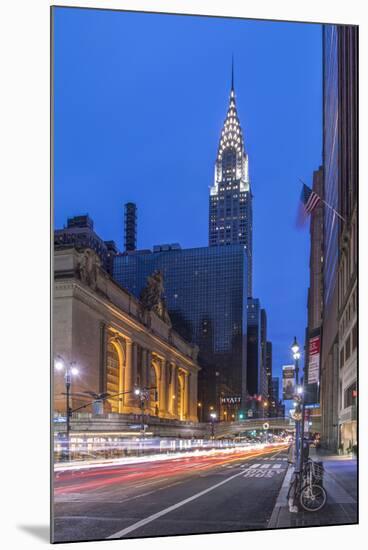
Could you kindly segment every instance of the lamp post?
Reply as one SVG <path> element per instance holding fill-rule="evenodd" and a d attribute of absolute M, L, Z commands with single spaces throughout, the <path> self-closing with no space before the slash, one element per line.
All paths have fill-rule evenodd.
<path fill-rule="evenodd" d="M 297 394 L 295 397 L 296 401 L 296 405 L 295 412 L 297 418 L 301 411 L 300 405 L 302 398 L 302 389 L 300 392 L 299 383 L 299 360 L 301 356 L 300 352 L 300 348 L 295 336 L 294 341 L 291 347 L 295 364 L 295 383 Z M 298 472 L 300 471 L 301 442 L 300 441 L 300 418 L 299 421 L 296 417 L 295 422 L 295 471 Z"/>
<path fill-rule="evenodd" d="M 66 389 L 66 456 L 68 461 L 70 461 L 70 423 L 72 412 L 70 405 L 70 392 L 72 376 L 76 376 L 78 374 L 78 370 L 75 365 L 76 363 L 72 361 L 68 363 L 60 356 L 57 356 L 58 360 L 55 364 L 55 368 L 59 371 L 64 371 L 64 378 Z"/>
<path fill-rule="evenodd" d="M 199 422 L 203 422 L 203 413 L 202 415 L 203 410 L 202 403 L 200 402 L 198 402 L 197 407 L 198 405 L 199 413 Z"/>
<path fill-rule="evenodd" d="M 211 438 L 214 439 L 214 423 L 217 416 L 215 412 L 211 412 L 210 414 L 211 422 Z"/>
<path fill-rule="evenodd" d="M 145 433 L 145 424 L 144 420 L 145 412 L 145 403 L 149 396 L 149 392 L 151 388 L 150 389 L 146 388 L 135 388 L 134 390 L 134 394 L 139 397 L 140 402 L 141 416 L 141 433 L 143 437 Z"/>

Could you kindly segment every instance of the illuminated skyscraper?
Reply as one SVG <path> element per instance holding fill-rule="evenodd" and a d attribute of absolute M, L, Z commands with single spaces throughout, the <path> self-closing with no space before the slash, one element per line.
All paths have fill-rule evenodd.
<path fill-rule="evenodd" d="M 245 150 L 244 139 L 237 112 L 236 99 L 234 88 L 234 74 L 232 68 L 232 78 L 229 105 L 220 138 L 215 166 L 214 182 L 210 189 L 209 212 L 209 246 L 229 245 L 237 243 L 243 245 L 246 250 L 248 263 L 248 272 L 247 291 L 248 297 L 252 297 L 252 196 L 249 177 L 248 162 L 248 156 Z"/>

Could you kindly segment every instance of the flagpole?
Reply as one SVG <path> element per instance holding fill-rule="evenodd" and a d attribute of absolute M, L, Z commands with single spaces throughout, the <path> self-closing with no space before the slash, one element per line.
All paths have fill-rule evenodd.
<path fill-rule="evenodd" d="M 323 203 L 328 207 L 345 223 L 346 223 L 346 219 L 334 208 L 330 205 L 324 200 L 320 198 Z"/>
<path fill-rule="evenodd" d="M 323 199 L 314 191 L 314 192 L 324 204 L 332 210 L 345 224 L 346 223 L 346 219 L 334 208 Z M 298 178 L 301 183 L 310 189 L 308 185 L 300 178 Z"/>

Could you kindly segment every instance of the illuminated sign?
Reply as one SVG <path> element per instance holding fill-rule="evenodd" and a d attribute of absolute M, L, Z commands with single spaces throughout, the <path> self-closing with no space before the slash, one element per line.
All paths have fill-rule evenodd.
<path fill-rule="evenodd" d="M 309 355 L 308 370 L 308 384 L 318 383 L 319 379 L 320 357 L 320 336 L 316 336 L 309 339 L 309 350 L 308 357 Z"/>
<path fill-rule="evenodd" d="M 241 397 L 239 396 L 229 396 L 227 397 L 222 397 L 221 399 L 221 403 L 226 404 L 237 404 L 241 403 Z"/>
<path fill-rule="evenodd" d="M 295 369 L 294 365 L 286 365 L 282 367 L 283 373 L 283 399 L 288 400 L 293 399 L 295 394 Z"/>

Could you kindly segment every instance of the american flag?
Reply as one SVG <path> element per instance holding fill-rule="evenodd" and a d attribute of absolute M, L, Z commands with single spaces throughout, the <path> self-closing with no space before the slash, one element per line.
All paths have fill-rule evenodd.
<path fill-rule="evenodd" d="M 303 183 L 303 186 L 301 196 L 301 202 L 303 203 L 306 214 L 311 214 L 320 203 L 322 199 L 313 190 Z"/>

